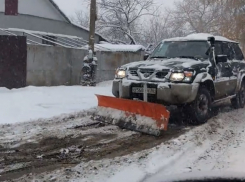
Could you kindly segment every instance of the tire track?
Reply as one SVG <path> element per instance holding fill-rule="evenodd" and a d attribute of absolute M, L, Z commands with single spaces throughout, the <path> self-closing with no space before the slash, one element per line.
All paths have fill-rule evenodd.
<path fill-rule="evenodd" d="M 225 127 L 227 128 L 222 131 L 222 133 L 217 133 L 215 137 L 217 137 L 215 142 L 210 145 L 203 153 L 203 154 L 199 156 L 197 160 L 194 161 L 192 165 L 191 165 L 194 171 L 196 170 L 200 171 L 207 170 L 213 170 L 220 169 L 224 168 L 225 165 L 223 165 L 224 157 L 226 152 L 231 146 L 231 144 L 235 142 L 241 136 L 241 132 L 244 130 L 243 121 L 239 120 L 234 116 L 228 114 L 226 122 L 224 122 Z M 234 114 L 237 111 L 233 111 Z M 212 141 L 208 141 L 206 142 L 210 142 Z"/>
<path fill-rule="evenodd" d="M 176 127 L 172 126 L 163 136 L 157 138 L 153 136 L 145 135 L 139 133 L 121 129 L 117 126 L 106 124 L 98 119 L 92 110 L 71 115 L 44 120 L 40 120 L 13 125 L 4 125 L 0 130 L 0 134 L 3 130 L 0 140 L 0 181 L 17 179 L 22 176 L 31 173 L 37 175 L 44 172 L 49 172 L 64 167 L 71 167 L 83 161 L 84 162 L 95 161 L 105 159 L 110 159 L 127 155 L 154 147 L 164 142 L 177 137 L 186 132 L 183 127 Z"/>

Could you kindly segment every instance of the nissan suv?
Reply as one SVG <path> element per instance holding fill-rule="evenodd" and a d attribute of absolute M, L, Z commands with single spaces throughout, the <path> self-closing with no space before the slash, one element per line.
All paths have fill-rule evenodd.
<path fill-rule="evenodd" d="M 245 104 L 245 62 L 243 54 L 237 42 L 228 39 L 224 37 L 200 33 L 202 34 L 192 34 L 188 36 L 168 39 L 162 41 L 145 61 L 134 62 L 124 65 L 117 69 L 112 88 L 112 92 L 114 96 L 126 99 L 134 99 L 167 105 L 175 105 L 184 109 L 189 115 L 193 123 L 200 124 L 204 123 L 209 119 L 211 112 L 211 105 L 215 103 L 229 98 L 233 107 L 238 108 L 243 108 Z"/>

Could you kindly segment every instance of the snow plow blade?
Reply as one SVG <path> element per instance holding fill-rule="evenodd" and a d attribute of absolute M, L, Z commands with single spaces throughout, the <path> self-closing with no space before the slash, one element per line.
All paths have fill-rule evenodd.
<path fill-rule="evenodd" d="M 125 99 L 99 95 L 96 95 L 98 100 L 98 106 L 105 111 L 103 113 L 107 117 L 111 117 L 114 119 L 112 124 L 119 126 L 121 128 L 139 132 L 147 134 L 156 136 L 160 136 L 163 132 L 167 130 L 170 114 L 169 112 L 163 105 L 140 101 Z M 107 111 L 109 109 L 114 109 L 113 110 Z M 117 116 L 115 119 L 113 117 Z M 116 112 L 120 112 L 116 114 Z"/>

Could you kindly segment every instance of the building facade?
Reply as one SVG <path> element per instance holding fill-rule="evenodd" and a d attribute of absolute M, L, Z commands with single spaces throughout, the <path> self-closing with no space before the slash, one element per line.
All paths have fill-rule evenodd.
<path fill-rule="evenodd" d="M 15 33 L 18 35 L 23 35 L 24 30 L 34 31 L 44 32 L 55 34 L 59 34 L 72 36 L 76 36 L 88 41 L 89 37 L 89 33 L 88 29 L 79 26 L 72 23 L 66 15 L 61 11 L 57 5 L 53 0 L 0 0 L 0 29 L 16 29 Z M 105 40 L 99 34 L 95 34 L 95 43 Z M 0 34 L 7 34 L 3 31 L 0 31 Z M 42 43 L 45 43 L 45 40 L 42 40 Z"/>

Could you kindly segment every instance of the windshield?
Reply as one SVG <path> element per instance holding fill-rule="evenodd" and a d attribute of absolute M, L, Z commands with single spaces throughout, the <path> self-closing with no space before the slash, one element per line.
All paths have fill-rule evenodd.
<path fill-rule="evenodd" d="M 182 58 L 188 57 L 186 58 L 190 57 L 203 59 L 207 59 L 208 57 L 209 56 L 205 54 L 207 51 L 209 47 L 208 43 L 204 41 L 199 41 L 201 42 L 195 41 L 189 41 L 183 42 L 185 41 L 180 41 L 178 42 L 164 42 L 162 43 L 155 49 L 150 57 L 153 58 L 169 58 L 184 57 Z"/>

